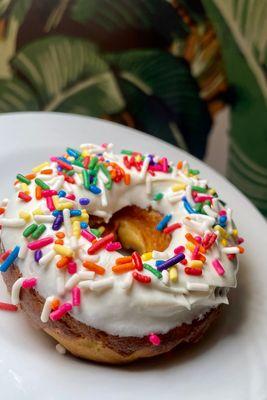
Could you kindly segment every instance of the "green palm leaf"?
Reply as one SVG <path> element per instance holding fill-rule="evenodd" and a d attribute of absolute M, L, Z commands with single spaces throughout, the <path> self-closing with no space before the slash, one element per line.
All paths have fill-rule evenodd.
<path fill-rule="evenodd" d="M 19 79 L 13 79 L 7 80 L 0 80 L 0 112 L 26 111 L 29 110 L 38 110 L 38 104 L 34 94 L 29 88 L 27 84 L 22 83 Z"/>
<path fill-rule="evenodd" d="M 77 112 L 96 116 L 100 116 L 105 113 L 111 114 L 121 111 L 124 106 L 124 103 L 112 72 L 109 68 L 108 64 L 97 54 L 94 46 L 84 40 L 80 39 L 57 36 L 52 37 L 48 37 L 29 44 L 18 53 L 12 61 L 12 65 L 26 80 L 34 91 L 39 101 L 41 110 L 53 111 L 57 110 L 69 112 Z"/>
<path fill-rule="evenodd" d="M 186 143 L 186 145 L 191 152 L 199 157 L 203 157 L 207 137 L 211 124 L 210 116 L 205 103 L 200 99 L 197 85 L 190 72 L 188 64 L 182 59 L 176 58 L 168 53 L 158 50 L 133 50 L 128 52 L 110 54 L 106 55 L 106 59 L 113 68 L 119 80 L 121 89 L 126 100 L 129 111 L 132 112 L 138 122 L 141 129 L 145 130 L 149 133 L 163 137 L 164 133 L 160 127 L 166 124 L 167 133 L 165 133 L 165 138 L 171 142 L 176 141 L 180 146 L 185 147 L 183 143 Z"/>

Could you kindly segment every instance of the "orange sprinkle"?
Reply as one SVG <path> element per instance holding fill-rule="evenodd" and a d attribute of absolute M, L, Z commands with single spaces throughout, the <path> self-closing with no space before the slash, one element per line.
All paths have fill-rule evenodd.
<path fill-rule="evenodd" d="M 60 300 L 58 299 L 54 299 L 51 304 L 51 308 L 52 310 L 56 310 L 59 306 L 60 304 Z"/>
<path fill-rule="evenodd" d="M 36 174 L 35 173 L 32 173 L 25 175 L 26 178 L 30 180 L 33 180 L 36 176 Z"/>
<path fill-rule="evenodd" d="M 206 257 L 200 253 L 198 253 L 195 259 L 202 261 L 204 264 L 206 261 Z"/>
<path fill-rule="evenodd" d="M 124 256 L 126 257 L 121 257 L 116 259 L 116 264 L 119 265 L 127 263 L 130 263 L 132 261 L 132 257 L 130 256 Z"/>
<path fill-rule="evenodd" d="M 0 215 L 1 215 L 5 212 L 5 208 L 1 207 L 0 208 Z"/>
<path fill-rule="evenodd" d="M 71 258 L 64 256 L 56 263 L 56 264 L 58 268 L 63 268 L 70 262 Z"/>
<path fill-rule="evenodd" d="M 125 174 L 124 177 L 124 182 L 126 185 L 130 185 L 131 179 L 131 178 L 130 174 Z"/>
<path fill-rule="evenodd" d="M 183 162 L 182 161 L 178 161 L 177 165 L 177 169 L 182 169 L 183 165 Z"/>
<path fill-rule="evenodd" d="M 185 234 L 186 239 L 195 245 L 199 245 L 199 244 L 190 233 L 186 233 L 186 236 Z M 200 244 L 199 250 L 200 252 L 205 253 L 206 253 L 206 249 L 202 246 Z"/>
<path fill-rule="evenodd" d="M 105 274 L 105 269 L 102 267 L 92 262 L 88 261 L 83 261 L 83 266 L 90 271 L 92 271 L 96 273 L 96 274 L 103 275 Z"/>
<path fill-rule="evenodd" d="M 111 179 L 115 179 L 116 175 L 117 175 L 116 170 L 111 170 L 110 173 Z"/>
<path fill-rule="evenodd" d="M 55 244 L 64 245 L 64 240 L 60 239 L 57 239 L 55 242 Z"/>
<path fill-rule="evenodd" d="M 54 172 L 53 171 L 52 169 L 45 169 L 41 171 L 41 174 L 50 175 Z"/>
<path fill-rule="evenodd" d="M 237 246 L 239 249 L 240 250 L 240 254 L 243 254 L 245 250 L 242 246 Z"/>
<path fill-rule="evenodd" d="M 42 188 L 40 186 L 36 186 L 35 191 L 35 196 L 37 200 L 41 200 L 42 196 Z"/>
<path fill-rule="evenodd" d="M 64 232 L 59 231 L 59 232 L 56 233 L 56 237 L 60 239 L 63 239 L 65 236 Z"/>
<path fill-rule="evenodd" d="M 133 263 L 131 262 L 129 263 L 124 263 L 120 265 L 116 265 L 112 267 L 112 271 L 117 274 L 120 274 L 128 272 L 135 269 L 135 267 Z"/>

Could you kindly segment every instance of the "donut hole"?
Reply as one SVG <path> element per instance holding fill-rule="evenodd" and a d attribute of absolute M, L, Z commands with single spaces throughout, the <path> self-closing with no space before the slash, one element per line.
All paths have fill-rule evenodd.
<path fill-rule="evenodd" d="M 152 251 L 152 250 L 163 251 L 168 247 L 171 239 L 170 235 L 165 234 L 161 231 L 156 230 L 156 227 L 162 218 L 162 215 L 158 212 L 152 209 L 144 209 L 134 206 L 127 206 L 115 213 L 107 224 L 103 223 L 99 218 L 90 218 L 90 227 L 94 227 L 105 226 L 105 233 L 114 232 L 116 240 L 120 241 L 122 245 L 122 249 L 120 252 L 123 254 L 131 254 L 132 251 L 137 251 L 141 254 Z"/>

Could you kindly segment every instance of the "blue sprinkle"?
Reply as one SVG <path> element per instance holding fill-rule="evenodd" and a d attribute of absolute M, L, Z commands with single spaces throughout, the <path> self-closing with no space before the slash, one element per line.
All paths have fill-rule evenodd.
<path fill-rule="evenodd" d="M 80 223 L 81 229 L 87 229 L 89 225 L 85 222 L 82 222 Z"/>
<path fill-rule="evenodd" d="M 58 215 L 64 213 L 60 210 L 54 210 L 52 213 L 53 216 L 57 217 Z"/>
<path fill-rule="evenodd" d="M 157 267 L 163 264 L 164 262 L 164 260 L 156 260 L 156 264 L 155 262 L 156 267 Z"/>
<path fill-rule="evenodd" d="M 64 190 L 60 190 L 58 193 L 58 195 L 61 199 L 61 197 L 65 197 L 66 196 L 66 192 Z"/>
<path fill-rule="evenodd" d="M 182 198 L 184 205 L 185 209 L 189 212 L 188 213 L 192 214 L 197 212 L 192 208 L 187 199 L 184 195 Z"/>
<path fill-rule="evenodd" d="M 76 150 L 71 148 L 67 148 L 67 151 L 68 155 L 69 155 L 75 158 L 76 160 L 81 154 L 80 152 Z"/>
<path fill-rule="evenodd" d="M 43 255 L 41 250 L 39 249 L 35 251 L 34 256 L 35 262 L 36 260 L 37 264 L 42 257 L 42 255 Z"/>
<path fill-rule="evenodd" d="M 94 185 L 90 185 L 89 187 L 89 191 L 93 192 L 92 193 L 97 195 L 101 193 L 101 189 L 98 187 Z"/>
<path fill-rule="evenodd" d="M 81 210 L 70 210 L 70 216 L 72 217 L 77 216 L 81 216 L 82 213 Z"/>
<path fill-rule="evenodd" d="M 80 198 L 79 201 L 80 205 L 88 205 L 90 203 L 90 199 L 88 198 Z"/>
<path fill-rule="evenodd" d="M 17 245 L 10 254 L 4 261 L 0 267 L 0 271 L 2 272 L 6 272 L 9 267 L 11 266 L 18 256 L 20 249 L 19 245 L 18 247 Z"/>
<path fill-rule="evenodd" d="M 172 216 L 171 214 L 167 214 L 167 215 L 163 217 L 163 218 L 156 227 L 156 230 L 161 231 L 165 228 L 170 220 L 171 220 Z"/>
<path fill-rule="evenodd" d="M 62 171 L 64 169 L 62 167 L 58 165 L 57 168 L 58 171 Z"/>
<path fill-rule="evenodd" d="M 61 213 L 59 213 L 56 217 L 53 223 L 52 228 L 53 230 L 57 231 L 61 228 L 63 221 L 63 214 Z"/>
<path fill-rule="evenodd" d="M 222 225 L 220 226 L 225 227 L 226 226 L 227 218 L 226 216 L 220 216 L 219 219 L 219 225 Z"/>
<path fill-rule="evenodd" d="M 71 162 L 67 159 L 64 157 L 58 157 L 58 159 L 70 165 L 71 165 Z"/>

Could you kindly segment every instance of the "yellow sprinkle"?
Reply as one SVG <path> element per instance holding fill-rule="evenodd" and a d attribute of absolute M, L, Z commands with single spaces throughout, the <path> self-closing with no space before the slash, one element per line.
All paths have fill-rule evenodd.
<path fill-rule="evenodd" d="M 58 196 L 52 196 L 53 201 L 56 209 L 59 210 L 64 210 L 66 208 L 71 209 L 73 207 L 73 203 L 65 201 L 66 202 L 59 202 L 59 200 Z"/>
<path fill-rule="evenodd" d="M 80 238 L 81 233 L 81 229 L 80 222 L 78 221 L 74 221 L 72 227 L 72 232 L 74 236 L 78 239 Z"/>
<path fill-rule="evenodd" d="M 142 161 L 142 159 L 141 155 L 136 155 L 135 160 L 138 162 Z"/>
<path fill-rule="evenodd" d="M 30 213 L 22 210 L 20 211 L 19 212 L 19 217 L 23 219 L 27 222 L 31 221 L 32 217 Z"/>
<path fill-rule="evenodd" d="M 227 233 L 220 225 L 216 225 L 214 228 L 214 230 L 215 230 L 219 232 L 221 237 L 226 238 L 228 238 L 228 234 Z"/>
<path fill-rule="evenodd" d="M 81 222 L 85 222 L 88 223 L 89 221 L 89 216 L 87 212 L 85 211 L 87 210 L 82 210 L 82 215 L 80 216 L 71 217 L 71 221 L 73 222 L 77 221 Z"/>
<path fill-rule="evenodd" d="M 21 191 L 27 194 L 30 194 L 29 187 L 28 185 L 23 182 L 20 183 Z"/>
<path fill-rule="evenodd" d="M 88 151 L 87 150 L 83 150 L 81 154 L 83 158 L 84 157 L 85 157 L 89 155 Z"/>
<path fill-rule="evenodd" d="M 235 238 L 236 237 L 238 236 L 238 230 L 237 229 L 233 229 L 232 234 Z"/>
<path fill-rule="evenodd" d="M 226 247 L 228 245 L 228 241 L 226 239 L 222 239 L 221 242 L 222 246 Z"/>
<path fill-rule="evenodd" d="M 186 186 L 185 184 L 176 184 L 172 186 L 172 191 L 175 192 L 183 190 L 187 187 Z"/>
<path fill-rule="evenodd" d="M 200 260 L 192 260 L 189 262 L 189 266 L 193 268 L 202 268 L 203 266 L 203 262 Z"/>
<path fill-rule="evenodd" d="M 105 230 L 105 227 L 104 226 L 100 226 L 98 229 L 98 230 L 101 234 L 102 235 Z"/>
<path fill-rule="evenodd" d="M 32 171 L 33 173 L 37 173 L 39 172 L 46 167 L 50 165 L 49 162 L 45 162 L 33 168 Z"/>
<path fill-rule="evenodd" d="M 208 190 L 208 193 L 212 195 L 214 195 L 216 192 L 217 191 L 213 188 L 212 188 Z"/>
<path fill-rule="evenodd" d="M 171 282 L 175 283 L 176 281 L 177 283 L 178 277 L 178 273 L 177 268 L 176 266 L 172 266 L 169 270 L 169 275 Z"/>
<path fill-rule="evenodd" d="M 192 252 L 194 251 L 195 247 L 196 246 L 192 243 L 188 241 L 186 244 L 186 248 Z"/>
<path fill-rule="evenodd" d="M 152 252 L 146 252 L 148 253 L 143 253 L 141 257 L 143 261 L 147 261 L 151 259 L 152 259 Z"/>
<path fill-rule="evenodd" d="M 32 213 L 34 215 L 44 215 L 44 212 L 40 209 L 36 208 L 38 209 L 33 210 Z"/>
<path fill-rule="evenodd" d="M 61 245 L 56 244 L 55 246 L 54 244 L 54 251 L 58 254 L 63 255 L 61 256 L 72 257 L 73 255 L 73 250 L 71 248 Z"/>

